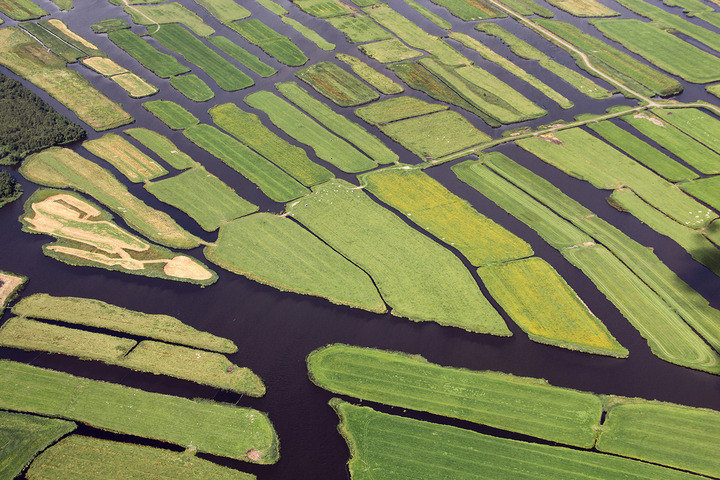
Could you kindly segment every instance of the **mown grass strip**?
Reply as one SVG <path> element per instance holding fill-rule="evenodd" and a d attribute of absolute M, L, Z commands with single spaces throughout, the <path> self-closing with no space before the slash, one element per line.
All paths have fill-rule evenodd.
<path fill-rule="evenodd" d="M 313 351 L 307 358 L 308 371 L 311 381 L 320 387 L 334 393 L 408 409 L 416 410 L 472 422 L 551 441 L 589 449 L 595 444 L 596 428 L 601 424 L 602 406 L 600 398 L 593 394 L 554 386 L 543 380 L 487 371 L 477 371 L 443 366 L 429 362 L 420 356 L 382 350 L 337 344 L 332 344 Z"/>
<path fill-rule="evenodd" d="M 404 214 L 410 220 L 447 244 L 457 249 L 475 266 L 504 262 L 534 255 L 531 246 L 498 224 L 487 218 L 472 207 L 468 202 L 454 194 L 423 171 L 402 166 L 373 171 L 359 176 L 362 185 L 378 199 Z"/>
<path fill-rule="evenodd" d="M 294 82 L 285 82 L 276 84 L 276 88 L 288 99 L 322 124 L 329 130 L 348 141 L 379 164 L 388 164 L 397 162 L 400 158 L 376 137 L 359 125 L 334 111 L 322 102 L 318 101 Z"/>
<path fill-rule="evenodd" d="M 199 119 L 183 107 L 175 102 L 164 100 L 155 100 L 143 102 L 143 107 L 172 129 L 177 130 L 186 129 L 199 123 Z"/>
<path fill-rule="evenodd" d="M 388 95 L 402 93 L 405 88 L 385 75 L 379 72 L 368 64 L 353 56 L 341 53 L 335 55 L 337 59 L 347 64 L 353 71 L 357 75 L 363 80 L 375 88 L 382 93 Z"/>
<path fill-rule="evenodd" d="M 290 38 L 280 34 L 266 25 L 258 19 L 251 19 L 236 21 L 229 24 L 230 27 L 236 31 L 252 44 L 256 45 L 269 55 L 275 58 L 280 62 L 290 66 L 300 66 L 305 64 L 309 60 L 300 48 L 293 43 Z"/>
<path fill-rule="evenodd" d="M 416 321 L 434 321 L 440 324 L 454 326 L 473 332 L 501 335 L 511 335 L 504 321 L 484 297 L 475 281 L 459 259 L 449 251 L 415 230 L 389 211 L 373 201 L 357 187 L 341 180 L 333 180 L 313 188 L 313 193 L 287 206 L 287 213 L 299 221 L 336 250 L 368 273 L 374 281 L 387 304 L 393 308 L 392 313 Z"/>
<path fill-rule="evenodd" d="M 479 269 L 479 274 L 490 294 L 519 326 L 527 333 L 531 340 L 573 350 L 617 357 L 627 357 L 628 352 L 610 333 L 600 319 L 595 316 L 562 277 L 544 260 L 534 257 L 526 259 L 513 261 L 502 264 L 485 266 Z"/>
<path fill-rule="evenodd" d="M 30 20 L 39 18 L 49 13 L 31 0 L 4 0 L 0 5 L 0 11 L 14 20 Z"/>
<path fill-rule="evenodd" d="M 185 324 L 176 318 L 166 315 L 151 314 L 130 310 L 93 299 L 74 297 L 57 297 L 41 293 L 24 297 L 13 306 L 12 313 L 21 317 L 42 319 L 97 328 L 189 346 L 224 353 L 234 353 L 238 350 L 236 345 L 230 340 L 201 331 Z"/>
<path fill-rule="evenodd" d="M 352 43 L 376 42 L 382 40 L 388 40 L 394 38 L 391 33 L 379 25 L 371 18 L 366 16 L 348 15 L 333 17 L 326 19 L 330 24 L 344 34 L 347 40 Z"/>
<path fill-rule="evenodd" d="M 112 60 L 106 57 L 87 57 L 82 60 L 82 64 L 95 71 L 105 76 L 111 76 L 129 72 L 129 71 Z"/>
<path fill-rule="evenodd" d="M 452 28 L 452 24 L 449 22 L 414 0 L 405 0 L 405 3 L 429 20 L 437 26 L 444 29 L 449 30 Z"/>
<path fill-rule="evenodd" d="M 66 60 L 68 63 L 72 63 L 86 56 L 84 52 L 65 42 L 44 28 L 38 23 L 30 21 L 25 22 L 21 22 L 19 26 L 38 40 L 52 52 Z M 103 57 L 92 57 L 95 58 L 105 58 Z"/>
<path fill-rule="evenodd" d="M 536 15 L 547 18 L 552 18 L 554 15 L 552 11 L 539 4 L 532 0 L 504 0 L 504 4 L 521 15 L 528 16 L 535 14 Z"/>
<path fill-rule="evenodd" d="M 256 0 L 256 2 L 270 11 L 275 14 L 280 16 L 288 14 L 287 10 L 279 4 L 272 0 Z"/>
<path fill-rule="evenodd" d="M 182 170 L 199 165 L 191 157 L 183 152 L 171 141 L 166 137 L 152 130 L 140 127 L 127 129 L 124 132 L 152 151 L 175 169 Z"/>
<path fill-rule="evenodd" d="M 194 143 L 218 158 L 259 187 L 268 197 L 278 202 L 286 202 L 304 195 L 309 192 L 305 187 L 275 165 L 232 137 L 209 125 L 201 124 L 185 129 L 183 134 Z"/>
<path fill-rule="evenodd" d="M 222 51 L 236 60 L 252 71 L 264 78 L 271 76 L 276 73 L 275 69 L 261 61 L 258 57 L 252 54 L 226 37 L 222 36 L 213 36 L 207 39 Z"/>
<path fill-rule="evenodd" d="M 152 37 L 165 47 L 180 54 L 188 61 L 206 72 L 224 91 L 235 91 L 254 85 L 254 81 L 247 75 L 206 45 L 203 41 L 193 35 L 180 24 L 163 25 L 160 29 L 151 33 Z"/>
<path fill-rule="evenodd" d="M 183 446 L 193 445 L 200 452 L 263 464 L 275 463 L 278 458 L 278 438 L 266 414 L 256 410 L 207 401 L 197 401 L 149 392 L 114 384 L 73 376 L 69 374 L 9 361 L 0 361 L 0 384 L 4 393 L 0 399 L 0 408 L 74 420 L 101 429 L 163 441 Z"/>
<path fill-rule="evenodd" d="M 301 8 L 304 12 L 317 17 L 324 18 L 350 14 L 353 13 L 347 5 L 338 0 L 292 0 L 294 4 Z"/>
<path fill-rule="evenodd" d="M 23 470 L 27 467 L 36 455 L 65 435 L 73 431 L 76 427 L 75 423 L 57 419 L 52 419 L 36 416 L 10 412 L 0 411 L 0 444 L 3 448 L 0 463 L 0 478 L 11 480 L 21 475 Z"/>
<path fill-rule="evenodd" d="M 170 78 L 170 83 L 173 87 L 189 99 L 198 102 L 203 102 L 212 99 L 215 95 L 211 88 L 201 79 L 197 75 L 190 74 Z"/>
<path fill-rule="evenodd" d="M 107 56 L 104 52 L 95 45 L 73 31 L 61 20 L 55 18 L 39 20 L 38 22 L 41 26 L 62 40 L 85 53 L 86 56 Z"/>
<path fill-rule="evenodd" d="M 256 213 L 236 220 L 222 226 L 216 244 L 206 247 L 204 252 L 208 260 L 230 271 L 281 290 L 325 298 L 331 302 L 380 313 L 386 312 L 386 307 L 368 275 L 309 232 L 288 218 L 266 213 Z"/>
<path fill-rule="evenodd" d="M 487 2 L 483 0 L 431 0 L 431 2 L 446 8 L 453 15 L 465 21 L 471 21 L 492 18 L 501 18 L 506 16 L 504 13 L 492 6 Z"/>
<path fill-rule="evenodd" d="M 311 147 L 320 158 L 334 165 L 342 171 L 350 173 L 356 173 L 371 169 L 377 166 L 375 162 L 343 140 L 327 130 L 312 119 L 290 104 L 271 92 L 265 91 L 259 91 L 245 97 L 245 101 L 249 106 L 264 111 L 269 117 L 271 122 L 296 140 Z"/>
<path fill-rule="evenodd" d="M 239 196 L 233 189 L 201 167 L 195 167 L 175 176 L 145 184 L 145 188 L 160 200 L 185 212 L 197 222 L 205 231 L 214 231 L 224 223 L 234 219 L 257 211 L 258 207 Z"/>
<path fill-rule="evenodd" d="M 193 248 L 199 245 L 198 239 L 181 228 L 173 219 L 163 212 L 153 209 L 131 194 L 124 185 L 106 170 L 82 157 L 73 151 L 68 149 L 55 147 L 30 156 L 23 162 L 20 173 L 29 180 L 42 185 L 58 188 L 69 188 L 88 194 L 123 218 L 127 224 L 151 240 L 166 246 L 178 248 Z"/>
<path fill-rule="evenodd" d="M 331 404 L 340 417 L 339 430 L 347 442 L 351 452 L 351 458 L 348 464 L 352 479 L 358 480 L 369 477 L 363 472 L 372 471 L 374 480 L 388 480 L 402 478 L 411 478 L 419 480 L 437 480 L 451 478 L 479 480 L 494 480 L 504 478 L 575 480 L 580 477 L 589 480 L 643 480 L 649 478 L 661 478 L 669 480 L 699 480 L 698 476 L 683 472 L 615 456 L 495 437 L 451 426 L 432 423 L 378 412 L 368 407 L 360 407 L 334 399 Z"/>
<path fill-rule="evenodd" d="M 281 19 L 283 23 L 289 25 L 306 38 L 314 43 L 323 50 L 327 51 L 331 51 L 335 49 L 335 44 L 328 41 L 320 35 L 314 30 L 306 26 L 300 22 L 284 15 Z"/>
<path fill-rule="evenodd" d="M 233 0 L 194 0 L 195 2 L 203 7 L 222 23 L 228 23 L 232 21 L 246 18 L 250 16 L 251 12 Z"/>
<path fill-rule="evenodd" d="M 653 113 L 663 119 L 694 139 L 710 148 L 716 152 L 720 152 L 720 140 L 717 135 L 720 135 L 720 121 L 716 118 L 704 112 L 698 108 L 681 108 L 679 109 L 653 109 Z M 706 174 L 715 174 L 720 173 L 720 161 L 714 157 L 708 161 L 717 160 L 702 171 Z"/>
<path fill-rule="evenodd" d="M 158 88 L 131 72 L 126 73 L 113 76 L 109 78 L 125 90 L 128 95 L 133 98 L 140 98 L 152 95 L 158 92 Z"/>
<path fill-rule="evenodd" d="M 715 208 L 720 210 L 720 176 L 714 176 L 681 183 L 679 185 L 681 189 L 689 194 Z"/>
<path fill-rule="evenodd" d="M 153 159 L 143 153 L 122 137 L 116 134 L 106 134 L 101 137 L 83 142 L 82 146 L 90 152 L 95 155 L 106 161 L 115 167 L 132 182 L 145 182 L 167 174 L 169 172 Z"/>
<path fill-rule="evenodd" d="M 140 36 L 126 29 L 121 29 L 108 32 L 108 38 L 121 49 L 137 60 L 138 62 L 161 78 L 167 78 L 184 73 L 189 72 L 190 68 L 182 64 L 172 56 L 159 51 L 152 45 Z"/>
<path fill-rule="evenodd" d="M 94 478 L 134 480 L 144 480 L 149 478 L 168 479 L 201 480 L 210 478 L 220 480 L 255 480 L 255 476 L 215 464 L 207 460 L 201 459 L 187 452 L 179 452 L 158 448 L 77 435 L 73 435 L 64 439 L 44 452 L 35 460 L 26 474 L 27 480 L 85 480 L 89 474 Z"/>
<path fill-rule="evenodd" d="M 595 0 L 548 0 L 548 3 L 569 13 L 577 17 L 608 17 L 617 16 L 620 14 L 612 9 Z"/>
<path fill-rule="evenodd" d="M 388 63 L 411 59 L 422 56 L 422 52 L 411 49 L 396 38 L 392 38 L 361 45 L 358 48 L 365 54 L 381 63 Z"/>
<path fill-rule="evenodd" d="M 206 37 L 213 34 L 216 30 L 204 23 L 200 17 L 177 2 L 169 2 L 171 3 L 127 6 L 123 9 L 126 13 L 130 14 L 134 22 L 141 25 L 147 25 L 150 33 L 155 33 L 168 25 L 177 24 L 182 24 L 199 36 Z"/>
<path fill-rule="evenodd" d="M 356 109 L 355 114 L 367 122 L 374 125 L 380 125 L 409 118 L 428 114 L 449 109 L 447 105 L 431 103 L 409 96 L 402 96 L 373 103 Z"/>
<path fill-rule="evenodd" d="M 295 72 L 296 77 L 305 82 L 318 92 L 338 105 L 345 107 L 356 106 L 370 102 L 379 98 L 379 94 L 357 78 L 332 62 L 324 61 Z"/>

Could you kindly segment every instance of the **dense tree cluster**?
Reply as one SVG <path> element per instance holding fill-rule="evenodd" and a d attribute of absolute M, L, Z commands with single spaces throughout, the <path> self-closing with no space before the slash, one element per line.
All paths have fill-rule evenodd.
<path fill-rule="evenodd" d="M 83 128 L 71 122 L 19 82 L 13 79 L 0 75 L 0 164 L 10 165 L 16 163 L 32 153 L 51 146 L 65 144 L 83 138 L 86 134 Z"/>
<path fill-rule="evenodd" d="M 7 171 L 2 170 L 0 173 L 0 207 L 17 199 L 22 193 L 22 188 Z"/>

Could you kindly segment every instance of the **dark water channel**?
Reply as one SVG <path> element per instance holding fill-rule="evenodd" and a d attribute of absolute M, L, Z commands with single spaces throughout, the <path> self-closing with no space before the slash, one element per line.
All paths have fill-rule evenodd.
<path fill-rule="evenodd" d="M 26 196 L 0 211 L 0 269 L 21 273 L 31 278 L 23 294 L 45 293 L 96 298 L 132 309 L 174 315 L 190 325 L 234 340 L 240 351 L 229 357 L 234 363 L 252 368 L 266 382 L 268 394 L 262 399 L 246 398 L 191 383 L 63 356 L 0 349 L 1 357 L 162 393 L 207 398 L 253 407 L 268 412 L 280 436 L 281 460 L 274 466 L 256 466 L 224 459 L 213 460 L 257 474 L 261 480 L 347 479 L 348 449 L 336 430 L 337 418 L 327 404 L 332 395 L 314 386 L 307 378 L 304 357 L 315 348 L 334 342 L 404 351 L 422 355 L 436 363 L 480 370 L 486 369 L 549 379 L 552 384 L 597 392 L 640 397 L 720 409 L 720 377 L 665 363 L 651 354 L 644 340 L 581 272 L 575 269 L 533 232 L 472 189 L 457 180 L 446 164 L 426 171 L 485 214 L 532 244 L 536 254 L 550 262 L 632 354 L 624 360 L 578 353 L 533 343 L 506 317 L 514 336 L 508 339 L 468 333 L 458 329 L 335 306 L 321 299 L 285 293 L 216 268 L 220 276 L 218 283 L 206 288 L 84 267 L 71 267 L 42 255 L 41 247 L 50 237 L 22 233 L 17 218 L 22 212 L 22 203 L 36 187 L 22 179 Z M 108 53 L 110 57 L 160 87 L 160 93 L 153 97 L 178 101 L 206 123 L 212 123 L 206 110 L 212 105 L 232 101 L 248 109 L 241 98 L 258 89 L 273 90 L 272 83 L 293 79 L 294 69 L 283 66 L 215 20 L 191 0 L 181 0 L 221 34 L 226 35 L 278 69 L 279 73 L 265 80 L 251 73 L 258 85 L 239 92 L 224 92 L 206 75 L 195 67 L 195 72 L 215 90 L 217 98 L 205 103 L 192 103 L 100 35 L 93 34 L 88 25 L 108 17 L 130 18 L 106 0 L 76 0 L 76 8 L 64 15 L 48 0 L 37 2 Z M 588 183 L 570 177 L 510 144 L 498 149 L 547 179 L 604 218 L 650 248 L 678 274 L 720 309 L 720 280 L 672 241 L 661 236 L 629 215 L 619 213 L 604 201 L 609 191 L 598 191 Z M 590 100 L 531 61 L 520 59 L 497 39 L 475 31 L 430 2 L 422 3 L 454 24 L 457 30 L 474 35 L 571 99 L 576 107 L 564 111 L 539 93 L 463 47 L 462 52 L 548 110 L 548 116 L 526 123 L 534 127 L 583 113 L 600 113 L 610 106 L 631 103 L 618 94 L 604 101 Z M 177 145 L 263 210 L 279 212 L 284 207 L 269 200 L 251 183 L 157 120 L 112 82 L 77 64 L 78 71 L 137 118 L 134 126 L 148 127 L 170 137 Z M 298 34 L 292 38 L 313 61 L 332 60 L 336 52 L 359 53 L 324 21 L 302 13 L 288 1 L 280 1 L 297 18 L 339 46 L 334 52 L 324 52 Z M 572 57 L 508 18 L 496 21 L 569 67 L 576 68 Z M 130 190 L 151 205 L 171 213 L 184 228 L 208 240 L 214 240 L 183 213 L 162 204 L 136 184 Z M 518 437 L 481 426 L 380 406 L 382 410 L 443 422 L 497 435 Z M 287 34 L 295 31 L 254 2 L 240 2 L 270 26 Z M 444 32 L 399 0 L 389 0 L 391 5 L 435 35 Z M 678 100 L 712 100 L 700 86 L 688 86 Z M 588 32 L 598 33 L 584 22 L 547 5 L 560 20 L 569 21 Z M 496 137 L 509 126 L 493 130 L 477 118 L 460 110 L 475 125 Z M 417 159 L 405 149 L 388 141 L 406 163 L 417 163 Z M 71 118 L 77 118 L 37 88 L 23 83 Z M 80 432 L 118 440 L 125 437 L 82 427 Z M 639 18 L 612 1 L 603 1 L 627 17 Z M 275 132 L 290 141 L 289 137 L 271 126 L 265 115 L 256 111 Z M 340 113 L 353 119 L 352 109 L 335 108 Z M 428 100 L 424 94 L 408 90 L 408 94 Z M 353 181 L 353 177 L 331 169 L 340 177 Z M 84 155 L 94 158 L 78 145 L 74 147 Z M 199 249 L 190 253 L 203 260 Z M 373 67 L 381 65 L 364 57 Z M 18 78 L 4 69 L 0 72 Z"/>

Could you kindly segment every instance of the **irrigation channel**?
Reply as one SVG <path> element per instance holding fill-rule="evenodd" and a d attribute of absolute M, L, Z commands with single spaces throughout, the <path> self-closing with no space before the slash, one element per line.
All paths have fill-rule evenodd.
<path fill-rule="evenodd" d="M 434 363 L 480 370 L 493 370 L 548 379 L 552 384 L 596 392 L 648 398 L 720 410 L 720 377 L 666 363 L 651 354 L 644 340 L 584 275 L 528 228 L 456 178 L 447 165 L 435 165 L 425 171 L 487 215 L 530 243 L 537 254 L 552 264 L 631 354 L 626 360 L 573 352 L 533 342 L 505 316 L 514 336 L 503 338 L 469 333 L 457 329 L 333 305 L 324 300 L 275 290 L 217 268 L 219 282 L 207 288 L 84 267 L 71 267 L 42 255 L 41 246 L 49 241 L 48 237 L 22 233 L 18 220 L 25 200 L 37 188 L 14 172 L 26 192 L 22 199 L 0 210 L 0 268 L 30 277 L 23 294 L 44 292 L 54 295 L 96 298 L 134 310 L 170 314 L 195 327 L 234 340 L 240 351 L 228 358 L 237 365 L 248 366 L 263 379 L 268 389 L 265 398 L 253 399 L 186 382 L 64 356 L 0 349 L 0 358 L 7 358 L 156 392 L 236 403 L 268 412 L 280 436 L 281 461 L 274 466 L 259 466 L 217 458 L 213 460 L 256 474 L 263 480 L 316 479 L 347 479 L 348 449 L 337 431 L 338 418 L 327 404 L 332 395 L 313 385 L 307 378 L 305 355 L 322 345 L 338 342 L 421 354 Z M 584 205 L 654 251 L 674 271 L 709 300 L 715 308 L 720 308 L 720 279 L 693 259 L 675 243 L 606 203 L 608 192 L 594 189 L 586 182 L 571 178 L 500 137 L 518 124 L 492 129 L 471 114 L 458 110 L 481 130 L 500 140 L 481 146 L 502 152 L 550 181 Z M 93 34 L 89 25 L 104 18 L 130 18 L 106 0 L 75 0 L 81 6 L 64 15 L 48 0 L 37 0 L 40 5 L 108 53 L 111 58 L 150 79 L 161 91 L 154 97 L 180 102 L 205 123 L 211 123 L 207 110 L 211 104 L 230 102 L 241 104 L 243 96 L 261 89 L 273 90 L 273 83 L 292 80 L 295 69 L 267 60 L 280 72 L 265 80 L 255 76 L 256 86 L 232 94 L 215 88 L 216 97 L 210 102 L 192 104 L 170 87 L 169 82 L 141 71 L 137 63 L 101 35 Z M 164 126 L 110 81 L 85 69 L 82 74 L 136 118 L 135 126 L 156 129 L 263 210 L 280 212 L 283 206 L 266 199 L 257 188 L 182 136 Z M 534 63 L 512 56 L 513 61 L 572 100 L 576 107 L 565 111 L 490 63 L 462 49 L 465 54 L 549 111 L 547 116 L 521 124 L 532 128 L 561 121 L 572 122 L 575 115 L 586 113 L 603 114 L 607 108 L 619 105 L 638 106 L 637 102 L 618 94 L 606 100 L 592 100 L 553 78 Z M 336 52 L 357 54 L 357 49 L 324 21 L 302 13 L 287 0 L 278 0 L 291 14 L 338 46 L 334 52 L 322 52 L 299 34 L 292 39 L 314 62 L 333 59 Z M 545 41 L 512 18 L 494 20 L 513 33 L 539 47 L 565 66 L 577 69 L 569 53 Z M 453 425 L 499 436 L 522 438 L 493 428 L 376 405 L 379 410 Z M 444 32 L 411 10 L 403 1 L 392 0 L 392 6 L 434 35 Z M 279 18 L 253 2 L 242 2 L 258 18 L 273 28 L 289 32 Z M 715 101 L 701 87 L 684 83 L 687 89 L 673 100 L 686 103 Z M 239 37 L 189 0 L 180 0 L 221 33 L 238 41 Z M 402 162 L 418 164 L 417 158 L 373 128 L 368 128 L 399 154 Z M 172 214 L 185 229 L 209 241 L 215 240 L 179 211 Z M 462 31 L 473 35 L 472 24 L 460 21 L 429 2 L 422 2 Z M 136 184 L 129 189 L 153 207 L 162 208 L 162 204 Z M 557 18 L 591 32 L 586 23 L 552 7 Z M 75 116 L 34 86 L 22 82 L 73 120 Z M 114 439 L 123 437 L 81 426 L 80 433 Z M 487 42 L 492 49 L 512 55 L 500 41 L 491 37 Z M 629 18 L 639 18 L 611 0 L 602 1 Z M 431 101 L 426 95 L 408 89 L 407 94 Z M 352 119 L 352 109 L 332 108 Z M 452 158 L 472 158 L 473 149 Z M 203 71 L 192 70 L 211 85 Z M 353 175 L 337 175 L 357 184 Z M 262 117 L 265 125 L 287 138 Z M 680 8 L 663 7 L 679 15 Z M 19 78 L 1 67 L 0 73 Z M 203 259 L 199 249 L 189 253 Z M 90 130 L 89 139 L 101 136 Z M 16 24 L 5 17 L 5 25 Z"/>

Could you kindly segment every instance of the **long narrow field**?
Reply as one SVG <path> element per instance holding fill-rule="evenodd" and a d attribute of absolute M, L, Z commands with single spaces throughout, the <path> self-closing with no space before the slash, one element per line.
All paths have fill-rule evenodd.
<path fill-rule="evenodd" d="M 201 79 L 197 75 L 191 74 L 179 76 L 170 78 L 170 84 L 177 90 L 189 99 L 198 102 L 205 102 L 215 97 L 214 93 L 210 87 Z"/>
<path fill-rule="evenodd" d="M 201 167 L 195 167 L 175 176 L 145 184 L 145 188 L 160 200 L 185 212 L 196 221 L 205 231 L 214 231 L 223 224 L 233 219 L 256 212 L 258 207 L 239 196 L 233 189 Z"/>
<path fill-rule="evenodd" d="M 343 140 L 333 134 L 296 108 L 273 93 L 266 91 L 260 91 L 249 95 L 244 99 L 247 104 L 264 112 L 268 115 L 272 123 L 296 140 L 311 147 L 319 157 L 343 171 L 350 173 L 356 173 L 371 169 L 377 166 L 375 162 Z"/>
<path fill-rule="evenodd" d="M 403 86 L 397 83 L 371 66 L 354 56 L 341 53 L 336 54 L 337 59 L 347 64 L 353 71 L 357 75 L 366 82 L 383 94 L 389 95 L 401 93 L 405 90 Z"/>
<path fill-rule="evenodd" d="M 314 30 L 294 19 L 289 17 L 283 16 L 282 18 L 282 22 L 290 26 L 306 38 L 314 43 L 320 48 L 326 51 L 331 51 L 335 49 L 336 45 L 328 41 Z"/>
<path fill-rule="evenodd" d="M 140 36 L 126 29 L 120 29 L 108 32 L 108 38 L 120 48 L 134 58 L 142 65 L 157 75 L 162 78 L 167 78 L 184 73 L 189 72 L 190 68 L 187 67 L 170 55 L 160 52 L 152 45 Z"/>
<path fill-rule="evenodd" d="M 124 89 L 130 98 L 143 98 L 157 93 L 159 89 L 155 86 L 146 81 L 134 73 L 130 72 L 111 76 L 110 79 Z"/>
<path fill-rule="evenodd" d="M 446 110 L 450 107 L 446 105 L 435 103 L 431 103 L 409 96 L 403 96 L 375 102 L 370 105 L 355 109 L 355 114 L 365 121 L 373 125 L 380 125 L 409 118 Z"/>
<path fill-rule="evenodd" d="M 49 13 L 31 0 L 3 0 L 0 4 L 0 10 L 14 20 L 29 20 L 41 17 Z"/>
<path fill-rule="evenodd" d="M 256 410 L 206 401 L 197 401 L 135 389 L 115 384 L 73 376 L 69 374 L 4 360 L 0 362 L 0 384 L 4 393 L 0 401 L 0 408 L 74 420 L 101 429 L 163 441 L 182 446 L 194 445 L 198 451 L 255 463 L 272 464 L 278 460 L 278 438 L 266 414 Z M 126 415 L 131 410 L 135 415 Z"/>
<path fill-rule="evenodd" d="M 266 213 L 256 213 L 221 226 L 217 243 L 205 248 L 204 252 L 208 260 L 230 271 L 281 290 L 325 298 L 334 304 L 347 305 L 383 314 L 387 309 L 371 280 L 367 274 L 289 218 Z"/>
<path fill-rule="evenodd" d="M 684 191 L 713 207 L 720 210 L 720 176 L 713 176 L 682 183 L 678 186 Z"/>
<path fill-rule="evenodd" d="M 221 50 L 255 73 L 265 78 L 271 76 L 276 73 L 275 69 L 263 62 L 257 57 L 235 43 L 226 37 L 216 35 L 209 38 L 209 41 Z"/>
<path fill-rule="evenodd" d="M 119 65 L 114 61 L 109 58 L 97 56 L 95 57 L 89 57 L 82 59 L 81 63 L 87 67 L 105 76 L 111 76 L 130 72 L 127 69 Z M 35 25 L 31 21 L 30 24 Z"/>
<path fill-rule="evenodd" d="M 171 141 L 166 137 L 152 130 L 144 128 L 133 128 L 125 130 L 125 132 L 144 146 L 149 149 L 174 168 L 180 170 L 191 168 L 198 165 L 191 157 L 183 152 Z"/>
<path fill-rule="evenodd" d="M 612 9 L 595 0 L 550 0 L 547 2 L 573 15 L 579 17 L 610 17 L 619 15 L 619 13 Z"/>
<path fill-rule="evenodd" d="M 330 24 L 344 34 L 348 42 L 355 43 L 361 43 L 388 40 L 394 38 L 392 34 L 380 26 L 370 18 L 365 16 L 348 15 L 333 17 L 326 19 Z"/>
<path fill-rule="evenodd" d="M 309 192 L 306 188 L 278 167 L 232 137 L 209 125 L 201 124 L 185 129 L 183 134 L 193 142 L 224 162 L 256 185 L 269 197 L 278 202 L 286 202 L 304 195 Z"/>
<path fill-rule="evenodd" d="M 278 33 L 258 19 L 248 19 L 232 22 L 229 25 L 249 42 L 259 47 L 267 54 L 275 58 L 280 62 L 290 66 L 300 66 L 305 64 L 309 60 L 302 51 L 287 37 Z"/>
<path fill-rule="evenodd" d="M 505 17 L 506 15 L 492 6 L 484 0 L 430 0 L 434 3 L 446 8 L 450 13 L 459 18 L 466 21 Z"/>
<path fill-rule="evenodd" d="M 73 31 L 61 20 L 53 18 L 54 19 L 43 19 L 38 22 L 41 26 L 59 38 L 83 52 L 87 56 L 107 56 L 104 52 L 95 45 Z"/>
<path fill-rule="evenodd" d="M 86 56 L 84 52 L 65 42 L 41 26 L 41 24 L 31 21 L 19 23 L 20 27 L 34 37 L 44 45 L 52 52 L 70 63 L 74 62 Z M 104 58 L 106 57 L 90 57 L 94 59 Z M 89 60 L 87 57 L 85 60 Z"/>
<path fill-rule="evenodd" d="M 601 422 L 602 408 L 601 399 L 593 394 L 552 386 L 545 381 L 487 371 L 482 372 L 441 366 L 430 362 L 419 356 L 381 350 L 333 344 L 314 351 L 307 358 L 309 377 L 316 385 L 337 394 L 468 421 L 564 444 L 590 449 L 595 443 L 596 429 Z"/>
<path fill-rule="evenodd" d="M 379 99 L 379 94 L 363 82 L 334 63 L 325 61 L 297 71 L 295 75 L 301 80 L 305 82 L 318 92 L 338 105 L 345 107 L 357 106 Z"/>
<path fill-rule="evenodd" d="M 228 23 L 232 21 L 246 18 L 250 16 L 251 12 L 233 0 L 194 0 L 195 2 L 203 7 L 222 23 Z"/>
<path fill-rule="evenodd" d="M 683 132 L 716 152 L 720 152 L 720 123 L 718 119 L 706 113 L 702 109 L 696 108 L 681 108 L 672 110 L 660 109 L 653 109 L 653 113 L 667 122 L 673 125 Z M 714 171 L 703 171 L 707 174 L 714 173 L 720 173 L 720 161 L 714 165 Z"/>
<path fill-rule="evenodd" d="M 388 63 L 406 60 L 422 56 L 422 52 L 410 48 L 396 38 L 390 38 L 390 39 L 364 44 L 358 47 L 363 53 L 381 63 Z"/>
<path fill-rule="evenodd" d="M 334 180 L 313 188 L 313 193 L 287 206 L 287 213 L 299 221 L 332 247 L 368 273 L 373 279 L 386 303 L 392 307 L 392 313 L 416 321 L 434 321 L 441 324 L 455 326 L 470 331 L 508 336 L 510 333 L 501 317 L 483 296 L 477 284 L 460 260 L 449 251 L 410 227 L 396 216 L 370 199 L 361 189 L 341 180 Z"/>
<path fill-rule="evenodd" d="M 122 137 L 116 134 L 107 134 L 96 139 L 83 142 L 83 147 L 93 154 L 108 162 L 115 167 L 132 182 L 145 182 L 167 174 L 169 172 L 153 159 L 143 153 Z"/>
<path fill-rule="evenodd" d="M 177 24 L 181 24 L 200 36 L 206 37 L 216 32 L 213 28 L 204 23 L 200 17 L 177 2 L 171 2 L 166 4 L 154 5 L 146 5 L 126 6 L 124 10 L 130 15 L 135 23 L 148 26 L 149 33 L 154 33 L 170 25 Z"/>
<path fill-rule="evenodd" d="M 175 130 L 187 129 L 199 123 L 199 119 L 180 105 L 174 102 L 165 100 L 151 100 L 143 103 L 143 107 L 154 115 L 169 127 Z"/>

